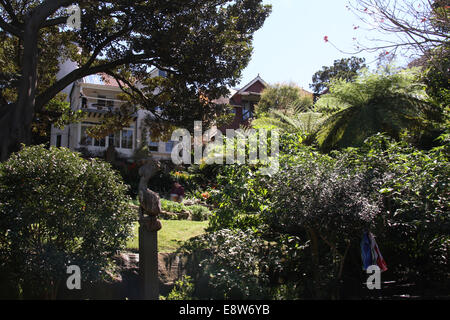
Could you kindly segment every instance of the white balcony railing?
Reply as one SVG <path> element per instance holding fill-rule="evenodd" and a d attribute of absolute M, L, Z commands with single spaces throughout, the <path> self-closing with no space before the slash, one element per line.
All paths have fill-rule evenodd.
<path fill-rule="evenodd" d="M 112 99 L 96 97 L 82 96 L 81 99 L 79 109 L 84 110 L 90 110 L 88 109 L 95 110 L 108 111 L 112 111 L 116 108 L 120 107 L 120 106 L 127 101 Z"/>

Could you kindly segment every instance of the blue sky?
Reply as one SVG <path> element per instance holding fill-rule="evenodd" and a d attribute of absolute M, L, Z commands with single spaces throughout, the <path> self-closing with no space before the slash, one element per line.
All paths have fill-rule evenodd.
<path fill-rule="evenodd" d="M 362 38 L 361 29 L 353 30 L 354 26 L 360 25 L 359 19 L 350 11 L 346 7 L 348 0 L 264 0 L 265 4 L 272 4 L 272 14 L 267 18 L 263 27 L 254 34 L 254 50 L 251 62 L 244 71 L 240 86 L 243 86 L 259 74 L 267 82 L 271 84 L 279 82 L 293 82 L 308 90 L 312 75 L 323 67 L 333 65 L 334 60 L 351 56 L 340 52 L 329 43 L 324 42 L 324 35 L 343 51 L 354 52 L 354 37 Z M 363 53 L 356 56 L 367 58 L 365 62 L 372 62 L 376 58 L 374 54 Z"/>

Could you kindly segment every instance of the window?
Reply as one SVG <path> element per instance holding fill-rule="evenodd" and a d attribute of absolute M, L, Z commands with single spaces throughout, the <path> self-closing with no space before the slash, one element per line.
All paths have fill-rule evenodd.
<path fill-rule="evenodd" d="M 121 144 L 121 148 L 128 149 L 132 149 L 133 147 L 133 131 L 129 129 L 125 129 L 123 130 L 122 131 Z"/>
<path fill-rule="evenodd" d="M 120 141 L 121 143 L 120 136 L 120 131 L 117 132 L 111 135 L 109 135 L 108 140 L 108 145 L 111 146 L 111 145 L 115 147 L 116 148 L 120 148 Z"/>
<path fill-rule="evenodd" d="M 128 129 L 124 129 L 101 139 L 95 139 L 88 136 L 86 131 L 91 126 L 87 125 L 81 125 L 80 146 L 91 146 L 104 148 L 111 145 L 116 148 L 129 149 L 133 149 L 133 145 L 134 133 L 132 128 Z"/>
<path fill-rule="evenodd" d="M 94 146 L 101 147 L 106 147 L 106 139 L 104 138 L 100 139 L 94 139 Z"/>
<path fill-rule="evenodd" d="M 92 138 L 89 136 L 88 136 L 86 132 L 89 127 L 90 126 L 81 126 L 80 144 L 80 145 L 85 146 L 92 146 Z"/>
<path fill-rule="evenodd" d="M 59 147 L 57 148 L 61 147 L 62 143 L 62 137 L 61 135 L 57 135 L 56 138 L 56 147 Z"/>
<path fill-rule="evenodd" d="M 243 120 L 246 120 L 250 118 L 253 118 L 253 105 L 249 104 L 246 104 L 242 109 L 242 116 Z"/>
<path fill-rule="evenodd" d="M 171 153 L 174 147 L 175 141 L 168 141 L 170 142 L 166 142 L 165 146 L 165 150 L 167 153 Z"/>

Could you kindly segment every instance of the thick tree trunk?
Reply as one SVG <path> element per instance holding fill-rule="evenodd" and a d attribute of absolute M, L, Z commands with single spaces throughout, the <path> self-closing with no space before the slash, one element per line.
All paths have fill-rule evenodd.
<path fill-rule="evenodd" d="M 16 109 L 15 116 L 13 119 L 13 123 L 18 124 L 19 131 L 18 133 L 18 137 L 21 142 L 29 143 L 31 140 L 31 125 L 34 115 L 35 100 L 37 85 L 37 71 L 38 49 L 38 26 L 31 18 L 25 27 L 24 40 L 24 53 L 22 59 L 22 78 L 19 85 L 18 94 L 19 94 Z"/>
<path fill-rule="evenodd" d="M 4 108 L 5 112 L 0 115 L 0 161 L 4 161 L 8 158 L 10 154 L 18 149 L 21 143 L 30 144 L 31 140 L 31 126 L 35 111 L 35 106 L 37 83 L 38 45 L 38 40 L 39 30 L 48 17 L 60 8 L 71 4 L 73 0 L 65 0 L 57 1 L 49 0 L 41 3 L 29 12 L 24 21 L 23 27 L 18 31 L 21 31 L 20 37 L 23 44 L 23 53 L 20 60 L 22 77 L 17 89 L 18 97 L 16 103 Z M 18 32 L 15 36 L 19 36 Z"/>
<path fill-rule="evenodd" d="M 16 103 L 8 107 L 6 112 L 2 116 L 0 120 L 0 139 L 1 143 L 0 156 L 0 160 L 4 161 L 8 158 L 10 154 L 18 149 L 21 143 L 28 144 L 31 142 L 31 126 L 34 115 L 35 100 L 37 84 L 38 37 L 38 32 L 39 24 L 30 15 L 25 22 L 23 42 L 24 50 L 21 58 L 22 70 L 21 69 L 22 76 L 17 90 L 18 96 Z"/>

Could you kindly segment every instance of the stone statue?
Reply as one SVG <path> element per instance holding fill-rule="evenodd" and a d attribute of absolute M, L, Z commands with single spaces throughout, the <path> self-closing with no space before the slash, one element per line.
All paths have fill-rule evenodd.
<path fill-rule="evenodd" d="M 149 179 L 156 175 L 161 169 L 161 165 L 159 161 L 152 159 L 147 159 L 141 167 L 140 166 L 139 172 L 140 178 L 138 190 L 140 204 L 139 213 L 139 222 L 149 231 L 158 231 L 162 228 L 161 223 L 157 218 L 161 211 L 160 198 L 158 194 L 148 189 L 147 187 Z"/>

